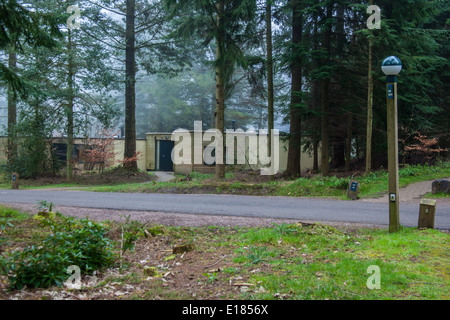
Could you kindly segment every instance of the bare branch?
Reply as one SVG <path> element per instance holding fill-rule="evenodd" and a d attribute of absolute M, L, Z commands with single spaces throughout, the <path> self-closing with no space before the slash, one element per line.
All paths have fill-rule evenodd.
<path fill-rule="evenodd" d="M 99 7 L 101 7 L 101 8 L 111 12 L 122 16 L 126 16 L 126 14 L 120 11 L 115 10 L 117 9 L 113 9 L 100 5 L 99 3 L 90 1 L 91 0 L 85 0 L 88 2 Z"/>

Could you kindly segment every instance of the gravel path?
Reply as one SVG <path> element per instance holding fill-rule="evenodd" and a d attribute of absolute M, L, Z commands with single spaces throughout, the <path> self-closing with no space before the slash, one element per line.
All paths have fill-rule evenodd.
<path fill-rule="evenodd" d="M 399 197 L 400 203 L 412 202 L 418 200 L 424 195 L 432 191 L 432 183 L 434 180 L 430 181 L 424 181 L 411 184 L 403 188 L 399 189 Z M 368 199 L 363 199 L 359 201 L 374 202 L 380 202 L 384 203 L 388 202 L 389 195 L 385 194 L 384 196 L 376 198 Z"/>
<path fill-rule="evenodd" d="M 175 177 L 174 172 L 155 171 L 154 171 L 153 174 L 157 177 L 157 181 L 160 182 L 167 182 L 173 180 Z"/>
<path fill-rule="evenodd" d="M 79 218 L 88 218 L 97 221 L 110 220 L 122 222 L 130 215 L 130 220 L 145 222 L 170 226 L 189 227 L 219 226 L 228 227 L 233 227 L 237 226 L 244 227 L 264 227 L 285 223 L 291 224 L 300 222 L 303 223 L 320 223 L 337 227 L 364 228 L 385 228 L 387 226 L 370 224 L 352 223 L 321 221 L 315 221 L 291 219 L 256 218 L 231 216 L 182 214 L 162 212 L 138 211 L 120 210 L 65 207 L 58 206 L 54 209 L 66 216 L 71 216 Z M 33 213 L 37 212 L 35 205 L 23 204 L 8 204 L 8 206 L 23 211 Z"/>

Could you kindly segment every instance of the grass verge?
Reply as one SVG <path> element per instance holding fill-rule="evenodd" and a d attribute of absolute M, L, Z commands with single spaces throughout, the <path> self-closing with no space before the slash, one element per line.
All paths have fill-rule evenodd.
<path fill-rule="evenodd" d="M 335 176 L 323 177 L 319 175 L 311 177 L 302 177 L 295 180 L 288 180 L 280 179 L 266 182 L 238 181 L 230 171 L 222 182 L 215 180 L 213 175 L 193 173 L 189 178 L 181 177 L 169 182 L 153 182 L 137 184 L 133 183 L 110 186 L 93 186 L 86 190 L 102 192 L 142 192 L 181 193 L 218 193 L 252 195 L 268 195 L 302 197 L 324 197 L 342 199 L 347 199 L 347 188 L 351 177 L 345 177 L 339 178 Z M 433 166 L 423 165 L 407 166 L 399 170 L 399 186 L 404 187 L 412 183 L 450 177 L 450 163 L 446 162 Z M 388 173 L 384 170 L 379 170 L 366 175 L 356 175 L 352 178 L 360 182 L 360 188 L 359 197 L 364 198 L 381 196 L 388 191 Z"/>
<path fill-rule="evenodd" d="M 130 172 L 120 167 L 116 167 L 106 169 L 101 173 L 94 171 L 86 171 L 79 173 L 74 176 L 73 182 L 67 182 L 64 176 L 56 176 L 42 177 L 34 179 L 20 179 L 20 189 L 70 188 L 85 188 L 91 186 L 105 186 L 118 185 L 126 183 L 131 183 L 138 184 L 156 179 L 153 173 L 139 170 L 137 173 Z M 9 178 L 7 178 L 5 173 L 0 173 L 0 189 L 11 189 L 11 183 Z"/>
<path fill-rule="evenodd" d="M 267 272 L 252 275 L 251 282 L 260 284 L 267 292 L 250 293 L 249 297 L 257 299 L 271 299 L 275 293 L 286 299 L 423 299 L 445 299 L 449 297 L 448 241 L 448 235 L 434 230 L 420 230 L 409 228 L 402 228 L 399 233 L 391 234 L 384 230 L 373 230 L 363 229 L 347 232 L 325 226 L 315 226 L 308 228 L 293 226 L 285 226 L 284 232 L 278 228 L 253 230 L 243 236 L 246 242 L 270 252 L 272 256 L 265 261 L 270 267 Z M 369 289 L 367 283 L 373 274 L 372 269 L 379 270 L 379 279 L 380 289 Z"/>
<path fill-rule="evenodd" d="M 426 194 L 422 197 L 424 198 L 441 199 L 448 199 L 450 198 L 450 194 L 449 193 L 445 193 L 441 192 L 442 193 L 435 193 L 437 194 L 429 193 Z"/>

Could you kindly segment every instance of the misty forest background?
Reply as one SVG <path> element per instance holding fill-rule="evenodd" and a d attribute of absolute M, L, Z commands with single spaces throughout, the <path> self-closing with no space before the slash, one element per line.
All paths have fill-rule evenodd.
<path fill-rule="evenodd" d="M 4 151 L 7 155 L 6 170 L 19 172 L 23 178 L 57 173 L 60 164 L 47 151 L 52 136 L 66 137 L 67 145 L 66 177 L 72 179 L 73 139 L 124 134 L 126 166 L 136 169 L 136 138 L 143 138 L 147 132 L 171 132 L 177 128 L 193 129 L 194 121 L 203 121 L 203 128 L 231 129 L 233 120 L 238 129 L 280 129 L 289 146 L 287 176 L 297 177 L 301 174 L 300 151 L 314 155 L 314 171 L 329 175 L 336 169 L 371 171 L 387 164 L 385 77 L 381 70 L 381 61 L 392 54 L 402 59 L 403 69 L 399 76 L 399 146 L 401 163 L 430 163 L 447 157 L 450 138 L 449 127 L 449 2 L 438 0 L 381 0 L 361 1 L 333 0 L 80 0 L 76 2 L 56 0 L 0 0 L 0 135 L 9 137 Z M 369 29 L 366 24 L 368 18 L 367 7 L 373 3 L 381 8 L 381 29 Z M 68 7 L 77 4 L 81 16 L 73 21 L 75 11 L 67 11 Z M 216 178 L 224 177 L 225 167 L 216 164 Z M 68 18 L 71 25 L 79 21 L 80 28 L 68 28 Z"/>

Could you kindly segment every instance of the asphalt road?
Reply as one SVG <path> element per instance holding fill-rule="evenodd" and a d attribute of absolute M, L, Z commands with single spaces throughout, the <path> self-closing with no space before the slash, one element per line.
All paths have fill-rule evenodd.
<path fill-rule="evenodd" d="M 388 203 L 357 201 L 333 200 L 302 198 L 250 196 L 226 195 L 196 195 L 174 194 L 112 193 L 103 193 L 80 191 L 35 190 L 0 190 L 0 203 L 7 204 L 35 204 L 39 201 L 44 200 L 54 203 L 56 207 L 61 206 L 125 210 L 181 213 L 205 215 L 216 215 L 307 220 L 312 221 L 321 221 L 372 224 L 377 225 L 389 225 Z M 409 227 L 417 227 L 419 211 L 419 202 L 415 203 L 400 203 L 400 224 Z M 450 230 L 450 204 L 445 203 L 436 207 L 435 228 Z"/>

